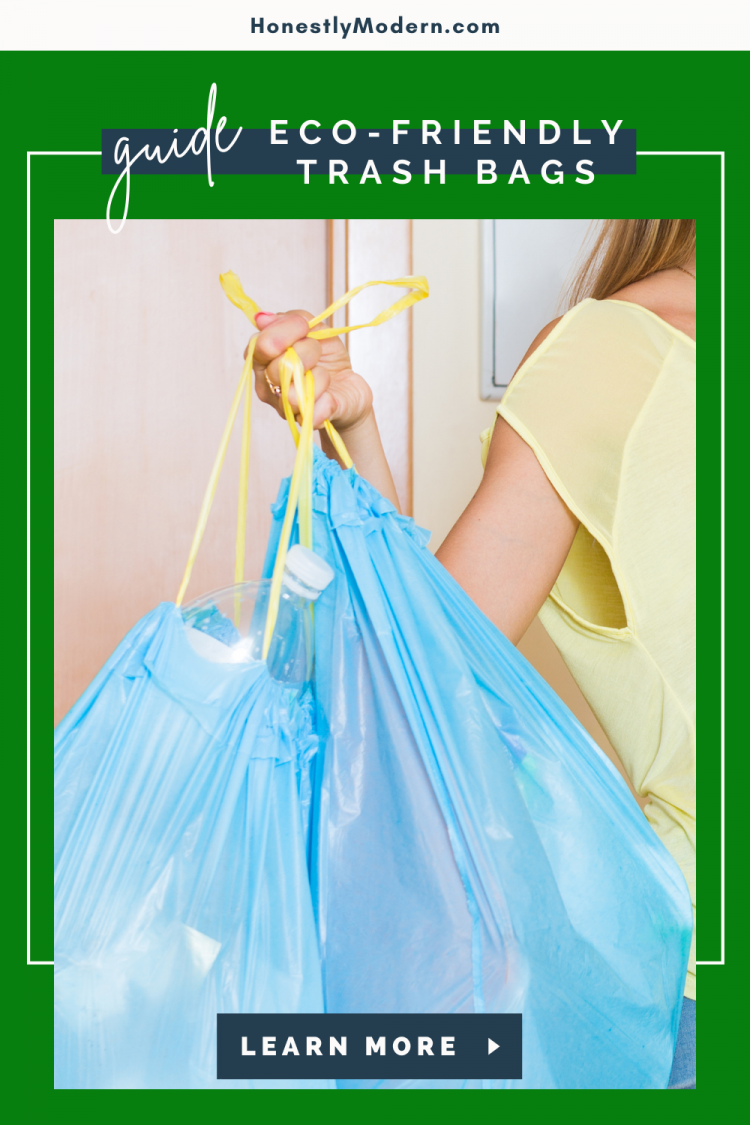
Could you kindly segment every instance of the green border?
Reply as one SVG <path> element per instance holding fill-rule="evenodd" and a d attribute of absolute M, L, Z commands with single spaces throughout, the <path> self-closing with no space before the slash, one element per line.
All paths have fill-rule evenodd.
<path fill-rule="evenodd" d="M 730 434 L 740 418 L 743 383 L 731 360 L 739 344 L 739 309 L 747 257 L 747 236 L 738 216 L 748 173 L 740 116 L 747 59 L 739 53 L 482 53 L 316 52 L 313 60 L 299 53 L 4 54 L 5 92 L 24 91 L 24 120 L 14 129 L 3 190 L 11 262 L 25 252 L 26 151 L 98 150 L 101 127 L 193 127 L 201 121 L 211 81 L 219 83 L 218 111 L 233 125 L 266 127 L 271 117 L 289 119 L 290 127 L 313 115 L 325 126 L 346 115 L 364 128 L 385 128 L 394 117 L 452 119 L 553 117 L 566 126 L 577 116 L 584 130 L 606 117 L 637 128 L 639 151 L 726 151 L 727 504 L 731 512 L 740 478 Z M 321 176 L 306 187 L 295 177 L 218 177 L 212 190 L 202 177 L 134 177 L 129 218 L 341 217 L 588 217 L 592 215 L 678 214 L 697 218 L 701 236 L 699 404 L 699 676 L 702 731 L 700 778 L 702 819 L 700 960 L 719 959 L 719 874 L 720 456 L 720 202 L 718 157 L 639 157 L 637 176 L 597 178 L 592 185 L 498 184 L 479 188 L 470 177 L 451 177 L 445 185 L 328 185 Z M 50 952 L 50 895 L 51 790 L 43 685 L 51 681 L 51 647 L 41 589 L 49 551 L 53 360 L 52 275 L 52 219 L 103 216 L 113 177 L 100 176 L 97 157 L 32 157 L 31 217 L 32 381 L 32 737 L 33 841 L 32 960 L 46 960 Z M 50 969 L 19 964 L 13 942 L 13 989 L 23 1012 L 34 1001 L 48 1013 Z M 740 966 L 731 964 L 701 971 L 703 1019 L 720 1019 Z M 11 371 L 22 363 L 23 297 L 15 270 L 3 279 L 4 306 L 9 312 Z M 715 1054 L 717 1083 L 733 1051 L 719 1034 L 702 1041 L 702 1088 L 713 1086 L 711 1056 Z M 9 483 L 21 471 L 24 443 L 21 426 L 10 424 L 3 451 Z M 22 813 L 15 805 L 6 821 L 7 855 L 18 855 Z M 4 559 L 9 593 L 20 579 L 24 548 L 11 548 Z M 730 759 L 728 813 L 748 767 Z M 738 573 L 732 524 L 727 535 L 729 597 Z M 21 415 L 19 377 L 8 382 L 8 419 Z M 21 896 L 21 856 L 11 869 L 12 894 Z M 18 490 L 9 488 L 10 527 L 15 529 Z M 731 620 L 727 624 L 728 652 L 740 643 Z M 9 659 L 6 677 L 13 684 L 18 671 Z M 728 895 L 727 920 L 737 908 Z M 728 664 L 727 687 L 737 673 Z M 18 1064 L 33 1074 L 29 1059 Z"/>

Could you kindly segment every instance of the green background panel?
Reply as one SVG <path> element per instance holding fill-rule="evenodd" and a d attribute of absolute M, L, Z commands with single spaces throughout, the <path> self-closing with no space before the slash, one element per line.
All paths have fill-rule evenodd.
<path fill-rule="evenodd" d="M 742 565 L 740 512 L 744 446 L 737 440 L 747 396 L 739 355 L 749 242 L 739 207 L 744 204 L 749 163 L 740 118 L 747 58 L 735 53 L 352 53 L 318 53 L 90 53 L 4 54 L 2 80 L 7 104 L 23 106 L 5 142 L 3 195 L 7 250 L 2 282 L 7 342 L 5 473 L 8 529 L 3 561 L 6 595 L 12 606 L 21 598 L 26 558 L 23 524 L 25 297 L 23 292 L 27 150 L 99 150 L 101 128 L 197 128 L 203 121 L 210 82 L 218 82 L 217 117 L 226 113 L 229 126 L 268 127 L 271 118 L 288 118 L 290 128 L 313 116 L 326 127 L 345 117 L 361 128 L 387 128 L 393 118 L 435 118 L 448 128 L 457 116 L 465 127 L 475 118 L 526 120 L 530 129 L 540 117 L 593 129 L 603 117 L 638 130 L 638 150 L 726 151 L 727 603 L 731 608 Z M 702 827 L 700 961 L 721 957 L 720 714 L 720 351 L 721 181 L 719 156 L 640 156 L 636 176 L 599 176 L 591 185 L 506 182 L 479 186 L 472 177 L 449 177 L 447 183 L 393 185 L 385 174 L 396 155 L 372 153 L 385 182 L 330 186 L 322 175 L 305 187 L 300 176 L 216 177 L 213 189 L 202 176 L 132 176 L 129 218 L 352 217 L 539 218 L 671 215 L 697 218 L 700 237 L 699 447 L 698 452 L 699 700 L 702 734 L 699 778 Z M 52 694 L 52 642 L 48 601 L 52 551 L 53 219 L 103 218 L 114 177 L 102 177 L 98 157 L 33 156 L 31 160 L 31 418 L 32 762 L 31 905 L 33 961 L 51 959 L 51 770 L 47 726 Z M 38 1078 L 39 1091 L 51 1090 L 51 968 L 22 964 L 24 881 L 23 674 L 21 657 L 8 647 L 6 661 L 9 798 L 5 818 L 8 894 L 14 917 L 10 981 L 15 1007 L 41 1038 L 35 1057 L 25 1056 L 19 1065 Z M 743 837 L 741 819 L 731 819 L 747 780 L 738 704 L 727 711 L 727 966 L 702 968 L 702 1090 L 722 1091 L 737 1053 L 731 1031 L 744 971 L 730 937 L 744 915 L 739 869 Z M 741 676 L 740 624 L 731 611 L 727 623 L 727 691 Z M 309 1097 L 286 1093 L 283 1105 L 293 1112 L 309 1112 Z M 451 1096 L 423 1093 L 441 1113 L 453 1112 Z M 169 1092 L 170 1107 L 184 1112 L 189 1092 Z M 326 1098 L 326 1117 L 346 1112 Z M 369 1094 L 360 1109 L 377 1113 Z"/>

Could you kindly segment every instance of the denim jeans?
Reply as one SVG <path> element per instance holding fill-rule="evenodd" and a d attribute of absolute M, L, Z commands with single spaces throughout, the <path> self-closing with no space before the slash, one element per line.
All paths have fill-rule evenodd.
<path fill-rule="evenodd" d="M 668 1089 L 696 1089 L 696 1002 L 685 997 L 683 1004 L 676 1047 Z"/>

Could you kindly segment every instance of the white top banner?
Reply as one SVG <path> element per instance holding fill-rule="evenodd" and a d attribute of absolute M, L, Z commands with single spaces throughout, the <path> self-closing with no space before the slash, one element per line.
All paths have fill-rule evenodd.
<path fill-rule="evenodd" d="M 626 5 L 603 5 L 600 0 L 527 0 L 523 3 L 472 0 L 314 0 L 216 0 L 208 6 L 200 0 L 129 0 L 126 5 L 104 3 L 100 0 L 38 0 L 32 5 L 5 6 L 2 48 L 9 50 L 507 50 L 744 50 L 750 45 L 750 25 L 746 5 L 735 0 L 655 0 L 632 0 Z"/>

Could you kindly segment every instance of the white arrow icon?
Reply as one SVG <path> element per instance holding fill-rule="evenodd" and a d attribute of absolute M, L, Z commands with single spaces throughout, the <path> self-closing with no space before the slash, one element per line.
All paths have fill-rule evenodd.
<path fill-rule="evenodd" d="M 494 1051 L 498 1049 L 500 1045 L 495 1042 L 491 1039 L 488 1039 L 488 1055 L 493 1053 Z"/>

